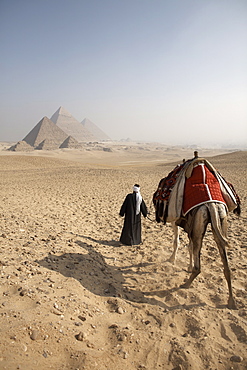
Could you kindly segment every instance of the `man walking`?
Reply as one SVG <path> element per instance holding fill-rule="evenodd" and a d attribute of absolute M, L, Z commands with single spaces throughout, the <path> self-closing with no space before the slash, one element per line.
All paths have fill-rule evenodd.
<path fill-rule="evenodd" d="M 124 201 L 120 210 L 120 216 L 125 216 L 124 223 L 120 239 L 120 243 L 127 245 L 138 245 L 142 242 L 141 235 L 141 213 L 145 217 L 147 217 L 147 208 L 145 203 L 141 195 L 140 190 L 140 186 L 136 183 L 133 188 L 133 192 L 127 195 Z"/>

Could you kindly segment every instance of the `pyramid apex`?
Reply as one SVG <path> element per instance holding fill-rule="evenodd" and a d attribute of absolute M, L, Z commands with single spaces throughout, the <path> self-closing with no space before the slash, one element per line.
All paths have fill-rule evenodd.
<path fill-rule="evenodd" d="M 93 122 L 91 121 L 86 117 L 86 119 L 85 117 L 81 123 L 84 124 L 87 122 Z"/>
<path fill-rule="evenodd" d="M 59 119 L 59 117 L 62 117 L 71 119 L 72 117 L 71 113 L 69 113 L 66 109 L 61 106 L 60 106 L 56 112 L 52 115 L 50 119 L 56 124 Z"/>
<path fill-rule="evenodd" d="M 58 110 L 60 114 L 68 116 L 71 116 L 71 113 L 66 110 L 63 106 L 60 106 Z"/>

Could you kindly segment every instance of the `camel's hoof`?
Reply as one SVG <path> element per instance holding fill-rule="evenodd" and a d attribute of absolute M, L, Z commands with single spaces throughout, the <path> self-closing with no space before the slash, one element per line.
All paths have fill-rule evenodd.
<path fill-rule="evenodd" d="M 186 283 L 183 284 L 182 285 L 181 283 L 180 288 L 184 289 L 188 289 L 190 286 L 190 284 Z"/>
<path fill-rule="evenodd" d="M 228 308 L 233 310 L 237 310 L 237 306 L 235 302 L 234 298 L 230 297 L 232 298 L 229 298 L 227 306 Z"/>

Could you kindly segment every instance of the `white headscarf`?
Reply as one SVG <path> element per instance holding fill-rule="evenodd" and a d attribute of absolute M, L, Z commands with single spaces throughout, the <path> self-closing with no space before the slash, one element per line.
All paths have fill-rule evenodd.
<path fill-rule="evenodd" d="M 142 197 L 140 193 L 140 187 L 134 186 L 133 185 L 133 190 L 136 194 L 136 214 L 137 216 L 140 212 L 140 208 L 142 201 Z"/>

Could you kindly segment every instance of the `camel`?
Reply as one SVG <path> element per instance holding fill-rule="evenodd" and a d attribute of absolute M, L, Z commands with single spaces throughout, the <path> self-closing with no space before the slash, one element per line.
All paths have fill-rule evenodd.
<path fill-rule="evenodd" d="M 228 303 L 227 306 L 231 309 L 237 309 L 236 304 L 233 296 L 231 280 L 231 274 L 228 262 L 226 250 L 229 246 L 227 238 L 227 213 L 226 208 L 223 204 L 216 202 L 210 202 L 199 206 L 195 209 L 195 213 L 192 220 L 193 224 L 189 237 L 192 247 L 193 260 L 194 262 L 191 274 L 189 278 L 185 283 L 181 285 L 181 288 L 189 288 L 194 279 L 201 273 L 201 265 L 200 258 L 203 239 L 208 224 L 211 223 L 213 235 L 219 250 L 224 269 L 224 275 L 227 282 L 229 293 Z"/>
<path fill-rule="evenodd" d="M 203 239 L 207 229 L 207 225 L 211 222 L 212 232 L 220 254 L 224 269 L 224 275 L 228 286 L 229 296 L 227 306 L 231 309 L 237 309 L 233 295 L 230 270 L 227 257 L 226 248 L 229 247 L 227 236 L 227 217 L 228 211 L 237 210 L 238 216 L 240 213 L 240 201 L 234 190 L 232 185 L 228 183 L 222 178 L 208 161 L 198 157 L 198 153 L 196 151 L 194 159 L 184 162 L 181 168 L 175 167 L 176 177 L 172 184 L 172 189 L 167 190 L 168 178 L 171 182 L 171 173 L 159 183 L 158 190 L 154 193 L 153 200 L 156 212 L 156 221 L 171 222 L 174 232 L 173 253 L 169 260 L 174 263 L 176 256 L 179 240 L 178 242 L 179 231 L 178 226 L 182 226 L 187 233 L 189 238 L 190 266 L 193 258 L 193 265 L 189 279 L 179 287 L 184 288 L 189 288 L 194 279 L 201 273 L 201 265 L 200 258 Z M 193 179 L 193 192 L 190 188 L 190 192 L 193 206 L 184 214 L 184 205 L 187 201 L 185 191 L 187 179 L 192 178 L 194 170 L 197 166 L 202 173 L 204 181 L 202 185 L 197 183 L 195 187 Z M 207 176 L 213 178 L 218 192 L 220 201 L 212 197 L 214 190 L 209 188 L 206 182 Z M 207 199 L 201 201 L 196 204 L 194 200 L 198 197 L 197 191 L 204 189 Z"/>

